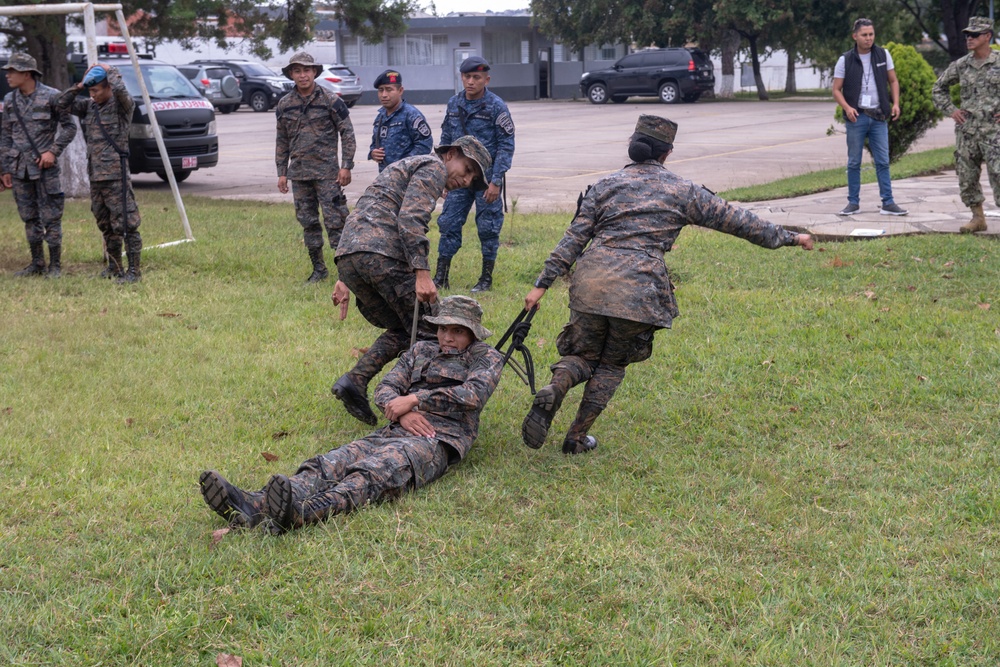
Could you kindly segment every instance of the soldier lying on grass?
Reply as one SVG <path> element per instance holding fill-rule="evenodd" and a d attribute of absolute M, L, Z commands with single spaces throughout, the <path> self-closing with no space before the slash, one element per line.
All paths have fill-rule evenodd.
<path fill-rule="evenodd" d="M 391 423 L 368 436 L 305 461 L 293 476 L 274 475 L 263 489 L 253 492 L 236 488 L 215 471 L 205 471 L 200 478 L 201 493 L 210 508 L 234 526 L 254 527 L 262 524 L 276 534 L 346 512 L 378 500 L 397 497 L 408 490 L 419 488 L 443 476 L 450 465 L 460 462 L 469 451 L 478 433 L 479 415 L 499 382 L 503 363 L 501 355 L 483 340 L 492 334 L 481 325 L 482 309 L 476 301 L 465 296 L 451 296 L 441 301 L 437 315 L 424 318 L 437 327 L 437 342 L 419 341 L 405 353 L 375 389 L 374 401 Z"/>

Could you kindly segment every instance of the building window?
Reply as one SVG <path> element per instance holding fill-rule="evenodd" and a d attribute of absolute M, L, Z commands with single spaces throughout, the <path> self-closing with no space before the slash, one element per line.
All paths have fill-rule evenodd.
<path fill-rule="evenodd" d="M 604 45 L 590 45 L 585 48 L 583 57 L 587 60 L 604 60 L 613 61 L 625 56 L 625 49 L 624 45 L 602 44 Z"/>
<path fill-rule="evenodd" d="M 484 38 L 484 57 L 492 64 L 527 64 L 531 62 L 530 33 L 497 32 L 495 33 L 485 33 Z"/>
<path fill-rule="evenodd" d="M 344 64 L 348 66 L 386 66 L 386 48 L 381 44 L 375 44 L 369 43 L 357 36 L 345 36 L 343 40 L 343 52 Z"/>
<path fill-rule="evenodd" d="M 388 51 L 388 65 L 393 67 L 446 65 L 449 63 L 448 56 L 448 38 L 446 34 L 427 35 L 415 34 L 408 34 L 400 37 L 391 37 L 387 39 Z"/>
<path fill-rule="evenodd" d="M 580 53 L 573 50 L 560 44 L 553 44 L 553 62 L 578 62 L 580 59 Z"/>

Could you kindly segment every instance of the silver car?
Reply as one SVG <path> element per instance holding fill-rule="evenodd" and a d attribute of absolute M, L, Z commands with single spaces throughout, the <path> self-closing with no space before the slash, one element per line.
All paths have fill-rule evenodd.
<path fill-rule="evenodd" d="M 363 87 L 358 77 L 347 66 L 324 64 L 323 71 L 316 79 L 317 84 L 340 97 L 348 107 L 353 107 L 363 92 Z"/>
<path fill-rule="evenodd" d="M 203 95 L 207 99 L 223 114 L 228 114 L 238 109 L 242 100 L 242 92 L 237 79 L 228 68 L 220 66 L 191 64 L 177 67 Z"/>

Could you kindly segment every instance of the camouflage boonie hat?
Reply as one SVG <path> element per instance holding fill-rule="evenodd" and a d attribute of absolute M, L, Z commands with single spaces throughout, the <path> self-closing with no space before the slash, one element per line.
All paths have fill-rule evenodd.
<path fill-rule="evenodd" d="M 486 148 L 474 137 L 466 135 L 458 138 L 449 145 L 438 146 L 435 150 L 439 155 L 451 148 L 457 148 L 468 158 L 474 161 L 480 169 L 480 174 L 473 182 L 471 188 L 476 191 L 481 191 L 487 189 L 486 177 L 492 167 L 492 159 Z"/>
<path fill-rule="evenodd" d="M 20 72 L 33 72 L 37 76 L 41 76 L 42 72 L 38 70 L 36 60 L 28 54 L 22 53 L 16 53 L 11 55 L 7 63 L 3 68 L 5 70 L 14 70 Z"/>
<path fill-rule="evenodd" d="M 639 117 L 635 129 L 635 133 L 650 137 L 665 143 L 673 145 L 678 127 L 677 123 L 658 116 L 644 114 Z"/>
<path fill-rule="evenodd" d="M 978 16 L 970 17 L 969 26 L 962 30 L 963 33 L 982 33 L 989 32 L 993 33 L 994 29 L 992 21 L 987 17 Z"/>
<path fill-rule="evenodd" d="M 323 66 L 316 63 L 312 55 L 307 52 L 303 51 L 292 55 L 288 63 L 281 71 L 287 78 L 292 79 L 290 70 L 293 65 L 301 65 L 313 68 L 317 76 L 323 71 Z"/>
<path fill-rule="evenodd" d="M 461 295 L 445 297 L 439 304 L 436 316 L 425 316 L 425 322 L 436 325 L 459 325 L 468 328 L 479 342 L 491 336 L 492 332 L 481 325 L 483 311 L 479 303 L 470 297 Z"/>

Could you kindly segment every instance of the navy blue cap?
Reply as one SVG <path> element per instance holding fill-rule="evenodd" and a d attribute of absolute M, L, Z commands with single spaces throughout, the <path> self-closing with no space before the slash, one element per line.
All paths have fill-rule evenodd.
<path fill-rule="evenodd" d="M 481 72 L 486 72 L 490 71 L 490 65 L 485 59 L 479 56 L 472 56 L 463 61 L 460 67 L 460 73 Z"/>
<path fill-rule="evenodd" d="M 386 70 L 375 79 L 374 88 L 379 88 L 380 86 L 393 84 L 401 86 L 403 84 L 401 73 L 396 70 Z"/>

